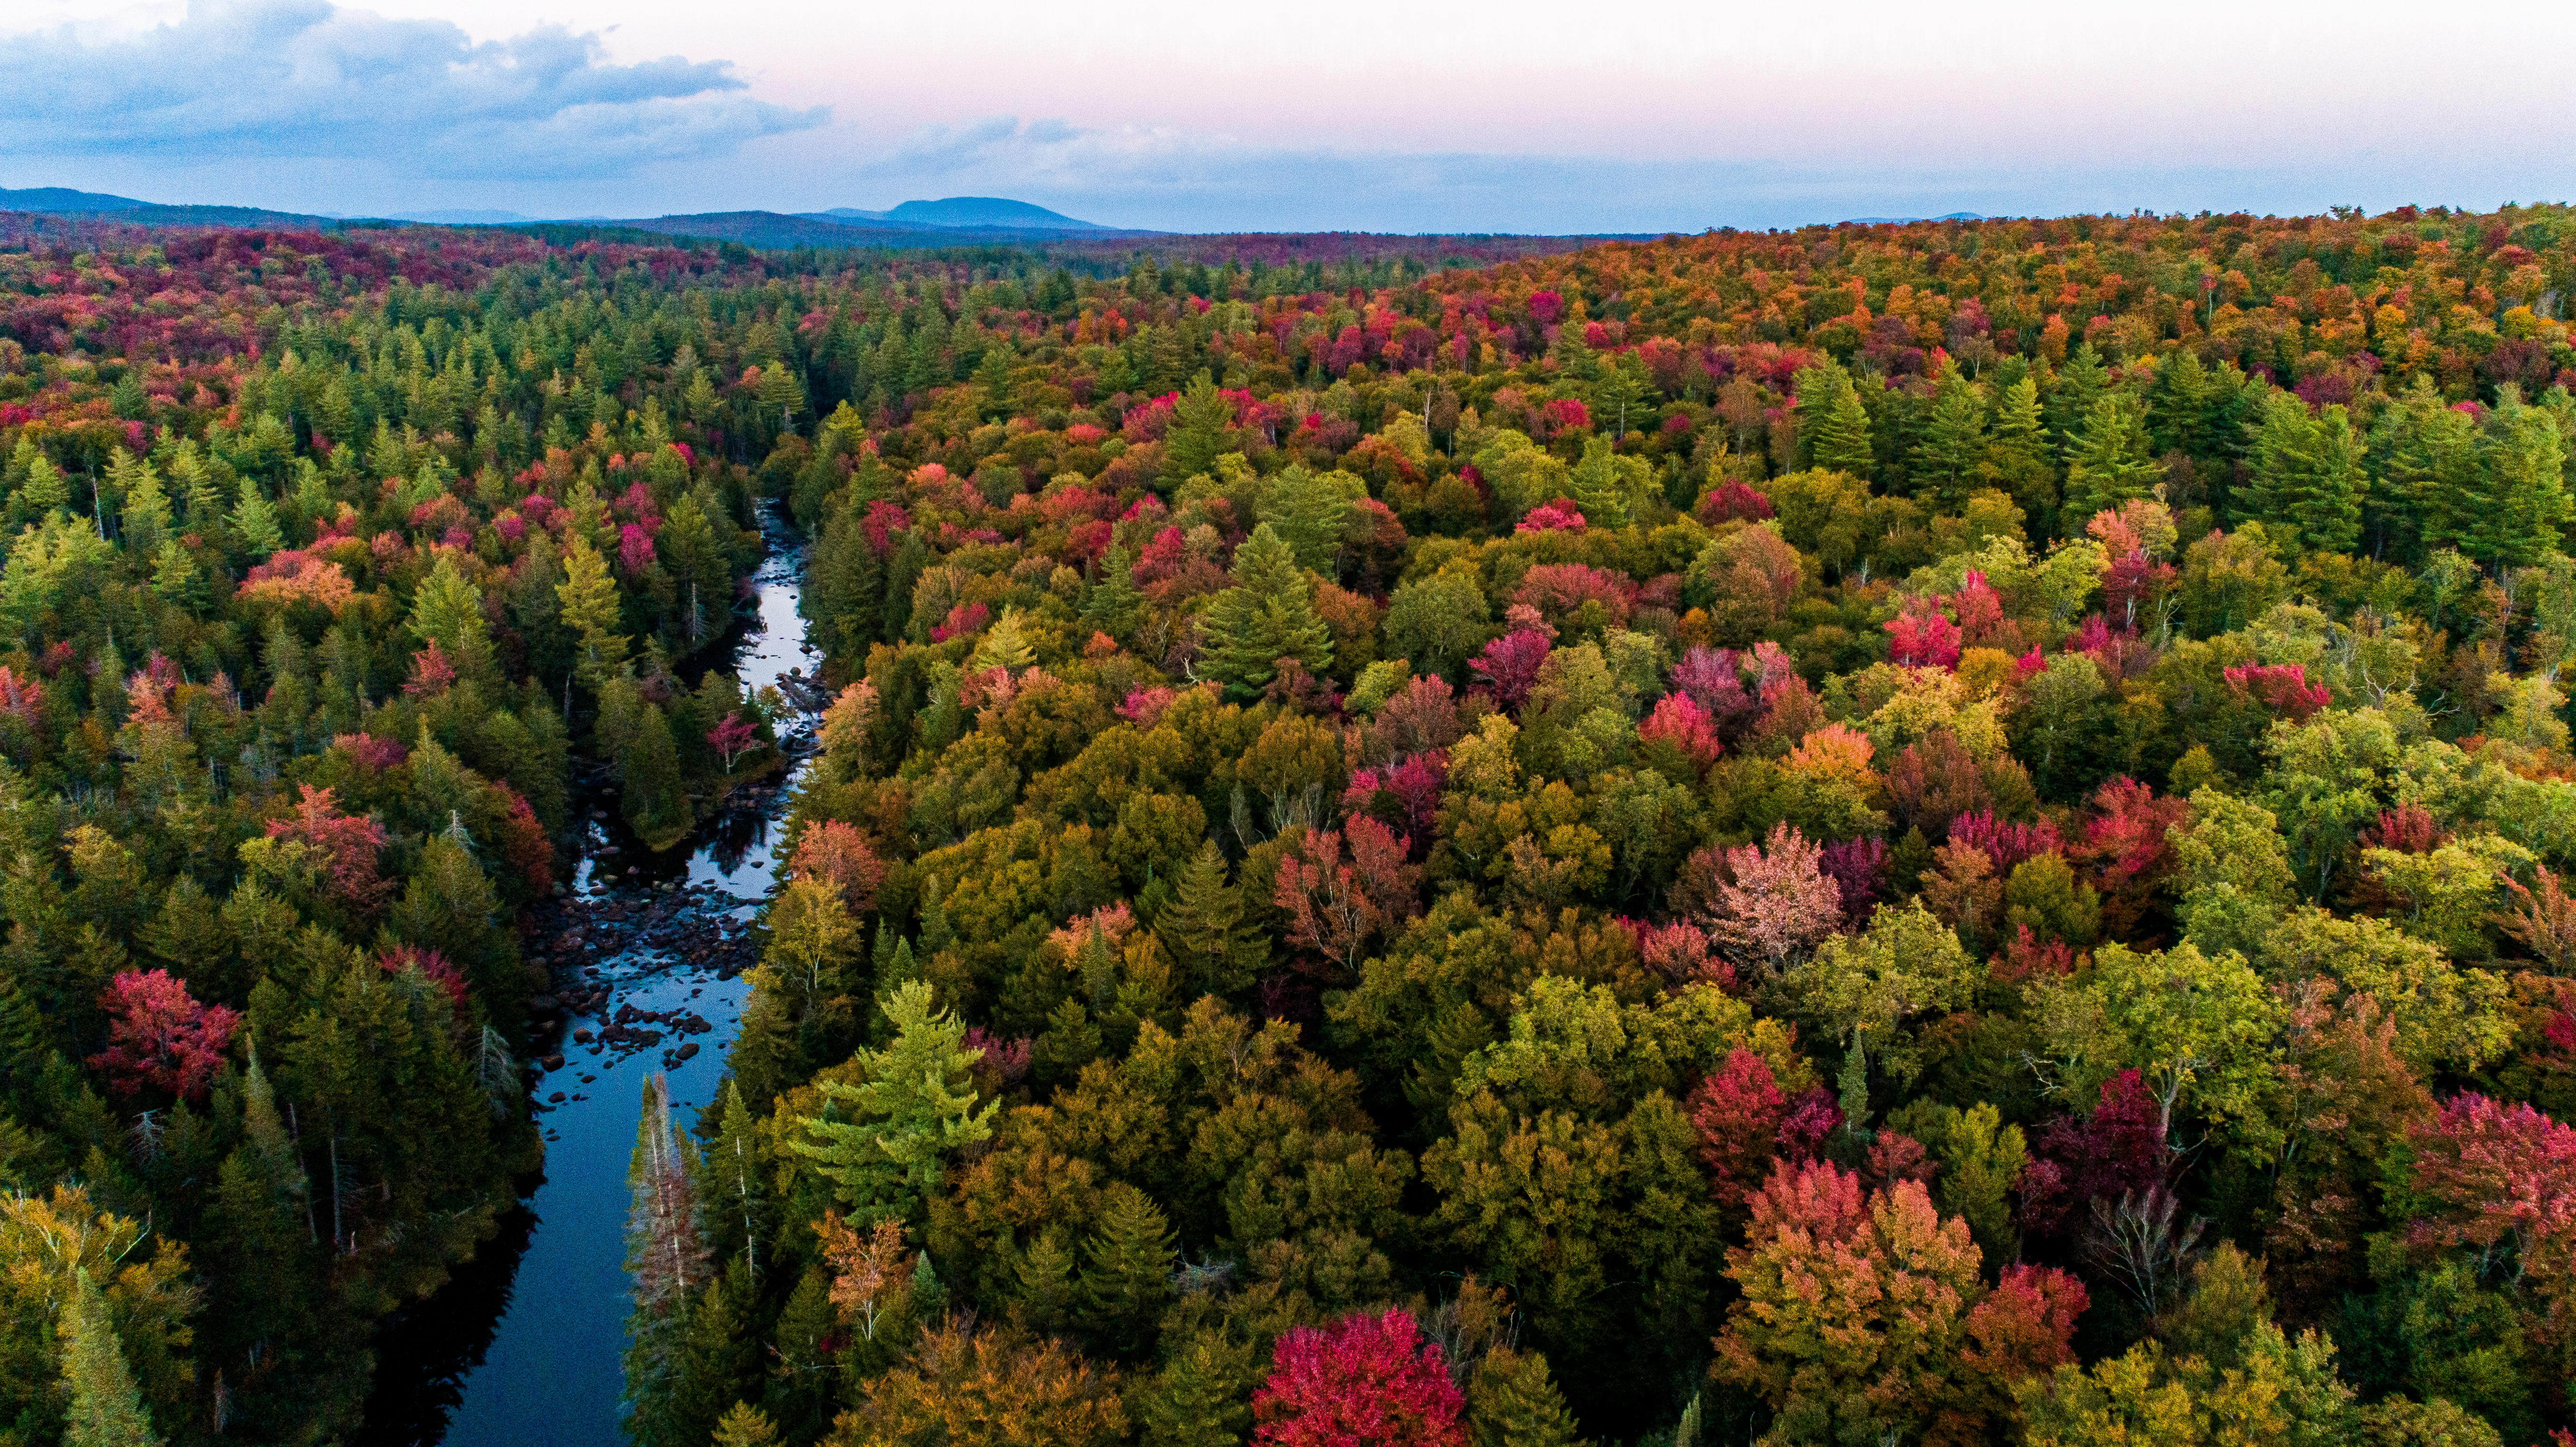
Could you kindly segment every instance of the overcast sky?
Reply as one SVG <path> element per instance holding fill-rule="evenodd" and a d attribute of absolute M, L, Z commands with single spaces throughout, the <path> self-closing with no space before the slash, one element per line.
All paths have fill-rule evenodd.
<path fill-rule="evenodd" d="M 885 6 L 838 0 L 374 0 L 0 0 L 0 186 L 64 185 L 138 197 L 359 214 L 486 208 L 546 217 L 867 207 L 955 195 L 1016 196 L 1102 223 L 1175 230 L 1662 231 L 1933 214 L 2469 205 L 2576 198 L 2576 108 L 2563 104 L 2576 9 L 2563 0 L 2475 7 L 2180 0 L 2147 7 L 1850 0 L 1831 6 L 1698 0 L 1412 5 L 1343 0 L 1269 6 L 980 0 Z"/>

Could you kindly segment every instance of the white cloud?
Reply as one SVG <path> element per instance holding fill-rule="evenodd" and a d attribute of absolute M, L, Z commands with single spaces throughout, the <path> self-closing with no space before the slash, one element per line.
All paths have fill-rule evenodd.
<path fill-rule="evenodd" d="M 315 0 L 194 0 L 182 20 L 140 28 L 63 27 L 10 40 L 11 103 L 0 117 L 0 153 L 20 157 L 154 158 L 181 164 L 236 158 L 364 158 L 398 174 L 435 178 L 542 178 L 614 175 L 651 163 L 723 156 L 755 138 L 819 126 L 827 109 L 793 110 L 755 99 L 725 61 L 696 62 L 673 56 L 631 64 L 609 64 L 599 37 L 550 26 L 480 45 L 443 20 L 393 20 Z"/>

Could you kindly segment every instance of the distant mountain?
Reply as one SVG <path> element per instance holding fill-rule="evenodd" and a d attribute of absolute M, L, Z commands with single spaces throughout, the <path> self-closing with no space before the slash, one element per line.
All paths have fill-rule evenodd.
<path fill-rule="evenodd" d="M 840 207 L 817 213 L 801 213 L 805 218 L 849 224 L 906 228 L 1102 231 L 1119 229 L 1073 218 L 1033 204 L 1004 198 L 956 197 L 935 201 L 909 200 L 886 212 Z"/>
<path fill-rule="evenodd" d="M 1080 236 L 1087 239 L 1154 235 L 1158 233 L 1124 232 L 1079 222 L 1062 225 L 932 224 L 910 219 L 868 219 L 866 214 L 847 209 L 839 215 L 816 213 L 789 215 L 764 211 L 709 213 L 615 220 L 601 224 L 682 237 L 730 241 L 757 249 L 932 248 L 985 244 L 1025 245 Z"/>
<path fill-rule="evenodd" d="M 538 219 L 515 211 L 487 209 L 441 209 L 399 212 L 393 219 L 432 225 L 477 226 L 501 226 L 525 224 Z"/>
<path fill-rule="evenodd" d="M 1943 221 L 1981 221 L 1989 218 L 1979 213 L 1960 211 L 1929 218 L 1915 217 L 1869 217 L 1851 218 L 1836 224 L 1849 225 L 1912 224 L 1926 220 Z"/>
<path fill-rule="evenodd" d="M 29 212 L 68 213 L 110 211 L 127 211 L 146 208 L 153 204 L 134 199 L 61 187 L 42 187 L 22 189 L 0 188 L 0 210 Z"/>

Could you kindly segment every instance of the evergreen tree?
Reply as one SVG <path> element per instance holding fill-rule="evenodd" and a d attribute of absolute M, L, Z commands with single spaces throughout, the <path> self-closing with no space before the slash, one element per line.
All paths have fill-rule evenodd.
<path fill-rule="evenodd" d="M 986 348 L 977 370 L 975 382 L 980 412 L 986 418 L 1008 417 L 1013 411 L 1015 394 L 1014 374 L 1018 360 L 1016 350 L 1009 341 L 1005 340 Z"/>
<path fill-rule="evenodd" d="M 1271 685 L 1279 659 L 1295 657 L 1311 674 L 1320 675 L 1329 669 L 1332 656 L 1331 636 L 1311 604 L 1311 583 L 1288 546 L 1266 522 L 1237 551 L 1231 572 L 1233 585 L 1216 596 L 1199 620 L 1204 642 L 1197 673 L 1225 685 L 1228 696 L 1242 701 L 1258 697 Z"/>
<path fill-rule="evenodd" d="M 883 1050 L 863 1049 L 854 1058 L 861 1081 L 818 1080 L 828 1104 L 826 1115 L 800 1121 L 805 1138 L 787 1142 L 834 1183 L 838 1197 L 862 1223 L 888 1218 L 910 1219 L 939 1182 L 943 1155 L 989 1137 L 999 1101 L 976 1110 L 971 1071 L 974 1055 L 962 1045 L 966 1027 L 949 1012 L 934 1009 L 932 987 L 923 981 L 902 986 L 883 1004 L 896 1032 L 893 1044 Z"/>
<path fill-rule="evenodd" d="M 59 1334 L 64 1347 L 62 1372 L 70 1398 L 64 1437 L 65 1447 L 158 1447 L 162 1439 L 155 1433 L 101 1292 L 85 1266 L 75 1268 L 73 1288 L 61 1311 Z"/>
<path fill-rule="evenodd" d="M 2043 401 L 2049 434 L 2057 440 L 2060 469 L 2070 469 L 2093 409 L 2110 388 L 2110 374 L 2089 342 L 2079 343 L 2054 375 L 2043 380 Z"/>
<path fill-rule="evenodd" d="M 1875 451 L 1873 426 L 1850 375 L 1838 364 L 1829 362 L 1822 368 L 1801 372 L 1797 380 L 1799 422 L 1803 440 L 1814 467 L 1843 472 L 1867 481 L 1875 475 Z"/>
<path fill-rule="evenodd" d="M 767 1234 L 764 1174 L 757 1138 L 758 1121 L 744 1099 L 738 1078 L 727 1078 L 715 1135 L 700 1158 L 702 1174 L 699 1196 L 706 1219 L 710 1249 L 719 1259 L 743 1262 L 748 1280 L 757 1283 L 762 1258 L 762 1244 Z"/>
<path fill-rule="evenodd" d="M 254 479 L 244 477 L 239 483 L 239 501 L 230 518 L 232 530 L 246 552 L 254 558 L 265 559 L 283 546 L 283 537 L 274 506 L 267 500 Z"/>
<path fill-rule="evenodd" d="M 2007 493 L 2023 508 L 2026 516 L 2043 532 L 2053 532 L 2058 500 L 2054 467 L 2045 438 L 2036 382 L 2026 375 L 2005 387 L 1998 405 L 1995 424 L 1983 448 L 1976 469 L 1978 485 Z"/>
<path fill-rule="evenodd" d="M 1467 1390 L 1467 1422 L 1473 1447 L 1572 1447 L 1578 1440 L 1574 1419 L 1550 1375 L 1547 1359 L 1538 1352 L 1499 1347 L 1488 1352 L 1476 1367 Z"/>
<path fill-rule="evenodd" d="M 1239 891 L 1227 884 L 1225 859 L 1214 840 L 1206 838 L 1175 880 L 1173 896 L 1156 923 L 1156 931 L 1167 953 L 1179 967 L 1187 988 L 1203 995 L 1229 996 L 1249 985 L 1267 960 L 1267 946 L 1260 932 L 1244 924 L 1245 909 Z"/>
<path fill-rule="evenodd" d="M 2357 543 L 2361 532 L 2362 452 L 2342 405 L 2329 406 L 2321 416 L 2311 413 L 2307 404 L 2291 394 L 2275 391 L 2264 399 L 2260 421 L 2254 431 L 2252 477 L 2237 501 L 2239 519 L 2252 518 L 2292 535 L 2308 548 L 2346 552 Z"/>
<path fill-rule="evenodd" d="M 27 463 L 19 498 L 28 513 L 40 518 L 68 508 L 70 488 L 60 473 L 41 452 L 36 452 Z"/>
<path fill-rule="evenodd" d="M 614 632 L 622 614 L 617 586 L 604 560 L 585 538 L 576 535 L 564 557 L 565 576 L 555 589 L 563 622 L 581 642 L 580 671 L 585 682 L 595 691 L 622 666 L 626 658 L 627 638 Z"/>
<path fill-rule="evenodd" d="M 1174 405 L 1172 419 L 1165 433 L 1163 473 L 1168 489 L 1176 491 L 1188 478 L 1213 471 L 1218 457 L 1227 451 L 1236 408 L 1216 387 L 1204 371 L 1195 377 Z"/>
<path fill-rule="evenodd" d="M 672 1127 L 667 1077 L 657 1071 L 645 1079 L 637 1143 L 631 1159 L 626 1268 L 633 1280 L 626 1367 L 628 1435 L 655 1447 L 679 1447 L 689 1440 L 673 1413 L 696 1296 L 706 1290 L 712 1277 L 693 1182 L 694 1153 L 689 1139 Z"/>
<path fill-rule="evenodd" d="M 776 1429 L 765 1412 L 747 1402 L 737 1402 L 716 1424 L 712 1440 L 714 1447 L 776 1447 L 780 1440 Z"/>
<path fill-rule="evenodd" d="M 1105 1191 L 1097 1225 L 1085 1245 L 1085 1261 L 1080 1275 L 1079 1296 L 1091 1337 L 1116 1354 L 1132 1358 L 1143 1354 L 1150 1345 L 1157 1320 L 1170 1296 L 1170 1281 L 1175 1255 L 1165 1217 L 1149 1197 L 1132 1186 L 1119 1182 Z"/>
<path fill-rule="evenodd" d="M 1914 448 L 1914 485 L 1917 493 L 1941 513 L 1955 514 L 1960 510 L 1969 491 L 1978 485 L 1978 465 L 1985 451 L 1985 404 L 1979 388 L 1953 364 L 1944 366 L 1922 440 Z"/>
<path fill-rule="evenodd" d="M 1146 604 L 1143 595 L 1134 587 L 1131 576 L 1135 553 L 1127 548 L 1111 552 L 1099 581 L 1086 592 L 1079 615 L 1083 625 L 1123 644 L 1131 638 L 1144 617 Z"/>
<path fill-rule="evenodd" d="M 618 752 L 621 781 L 621 805 L 629 825 L 656 848 L 667 847 L 689 829 L 695 820 L 674 736 L 665 712 L 657 705 L 638 699 L 634 706 L 632 738 L 628 747 Z"/>
<path fill-rule="evenodd" d="M 1571 471 L 1572 496 L 1590 526 L 1625 527 L 1630 517 L 1630 499 L 1640 494 L 1647 477 L 1643 461 L 1615 456 L 1609 440 L 1595 437 L 1586 440 L 1583 456 Z"/>
<path fill-rule="evenodd" d="M 111 453 L 110 476 L 119 496 L 122 539 L 129 553 L 145 557 L 157 551 L 163 539 L 169 536 L 170 504 L 157 471 L 148 458 L 136 458 L 119 447 Z"/>
<path fill-rule="evenodd" d="M 422 643 L 436 643 L 461 677 L 481 680 L 489 676 L 493 659 L 488 628 L 482 606 L 481 591 L 458 571 L 453 553 L 442 549 L 432 570 L 416 588 L 408 628 Z"/>
<path fill-rule="evenodd" d="M 2135 399 L 2123 391 L 2102 394 L 2087 413 L 2082 434 L 2072 440 L 2061 531 L 2072 533 L 2100 511 L 2117 508 L 2122 502 L 2145 496 L 2162 471 L 2150 456 L 2143 414 Z"/>
<path fill-rule="evenodd" d="M 1138 1389 L 1135 1407 L 1146 1447 L 1239 1447 L 1253 1422 L 1248 1397 L 1257 1379 L 1252 1348 L 1213 1327 L 1193 1327 L 1177 1346 L 1168 1346 L 1161 1369 Z"/>
<path fill-rule="evenodd" d="M 2526 566 L 2561 547 L 2561 529 L 2571 517 L 2566 468 L 2568 442 L 2546 410 L 2524 404 L 2510 384 L 2500 389 L 2497 408 L 2483 431 L 2483 452 L 2493 506 L 2464 540 L 2464 552 L 2494 566 Z"/>
<path fill-rule="evenodd" d="M 1353 501 L 1333 480 L 1350 474 L 1314 475 L 1302 466 L 1292 465 L 1268 482 L 1257 510 L 1258 522 L 1271 526 L 1292 549 L 1300 565 L 1330 577 L 1336 573 Z"/>

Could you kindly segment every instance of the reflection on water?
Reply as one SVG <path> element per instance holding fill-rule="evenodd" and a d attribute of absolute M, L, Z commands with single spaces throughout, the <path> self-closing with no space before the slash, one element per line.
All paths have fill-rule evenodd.
<path fill-rule="evenodd" d="M 524 1199 L 495 1236 L 436 1296 L 389 1317 L 377 1334 L 378 1365 L 359 1442 L 366 1447 L 618 1447 L 628 1282 L 623 1266 L 628 1167 L 644 1076 L 659 1063 L 651 1054 L 593 1056 L 566 1043 L 567 1065 L 538 1084 L 540 1098 L 560 1089 L 570 1098 L 537 1117 L 548 1143 L 544 1172 L 521 1184 Z M 771 843 L 789 793 L 781 787 L 702 825 L 690 851 L 653 855 L 636 842 L 611 810 L 590 824 L 573 886 L 582 899 L 667 903 L 709 914 L 748 920 L 774 884 Z M 600 975 L 613 986 L 613 1003 L 649 1011 L 692 1010 L 716 1027 L 696 1056 L 667 1070 L 680 1126 L 715 1097 L 749 984 L 685 962 L 622 948 L 612 934 L 629 923 L 594 925 Z M 798 608 L 802 559 L 775 518 L 766 519 L 772 554 L 755 576 L 759 614 L 736 644 L 734 668 L 748 693 L 808 665 Z M 606 1023 L 584 1015 L 572 1027 Z"/>

